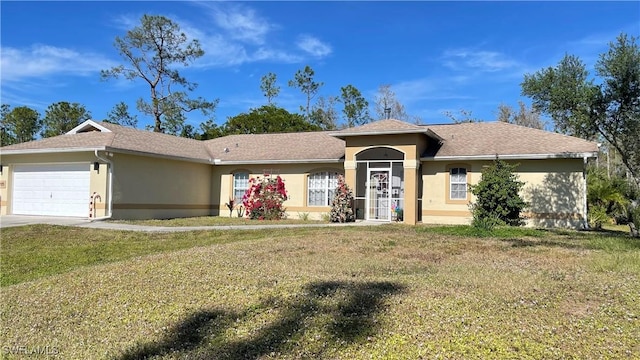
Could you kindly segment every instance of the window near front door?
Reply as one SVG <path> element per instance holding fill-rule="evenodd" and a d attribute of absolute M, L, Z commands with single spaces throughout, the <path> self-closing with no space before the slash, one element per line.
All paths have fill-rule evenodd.
<path fill-rule="evenodd" d="M 450 200 L 467 200 L 467 172 L 466 168 L 450 168 Z"/>
<path fill-rule="evenodd" d="M 334 196 L 335 190 L 338 184 L 338 173 L 334 172 L 317 172 L 309 175 L 308 180 L 308 206 L 330 206 Z"/>
<path fill-rule="evenodd" d="M 233 187 L 234 201 L 237 203 L 242 202 L 242 199 L 246 191 L 249 187 L 249 174 L 244 172 L 238 172 L 233 175 Z"/>

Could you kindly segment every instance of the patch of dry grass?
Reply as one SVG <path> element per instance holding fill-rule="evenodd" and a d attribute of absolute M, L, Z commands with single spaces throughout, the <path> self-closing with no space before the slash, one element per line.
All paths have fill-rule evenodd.
<path fill-rule="evenodd" d="M 54 349 L 64 359 L 108 358 L 113 359 L 163 358 L 234 359 L 330 358 L 369 359 L 445 358 L 449 359 L 632 358 L 640 353 L 640 270 L 635 265 L 640 247 L 622 237 L 603 237 L 597 234 L 545 232 L 544 236 L 489 237 L 483 238 L 443 234 L 407 226 L 391 225 L 378 227 L 286 229 L 257 231 L 262 235 L 235 242 L 224 242 L 131 258 L 113 263 L 77 267 L 72 271 L 3 288 L 1 341 L 5 358 L 21 357 L 15 349 Z M 152 242 L 167 234 L 156 234 L 143 241 Z M 41 241 L 46 241 L 47 231 L 43 228 Z M 221 237 L 223 233 L 211 232 L 210 237 Z M 618 261 L 616 266 L 598 266 Z"/>

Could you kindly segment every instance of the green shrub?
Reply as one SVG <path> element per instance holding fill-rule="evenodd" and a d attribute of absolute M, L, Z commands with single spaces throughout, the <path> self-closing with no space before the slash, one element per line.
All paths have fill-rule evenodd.
<path fill-rule="evenodd" d="M 630 203 L 628 196 L 631 196 L 631 190 L 627 181 L 617 176 L 610 177 L 605 170 L 595 167 L 589 167 L 587 173 L 587 192 L 588 214 L 589 222 L 591 227 L 597 229 L 601 229 L 603 224 L 610 223 L 611 219 L 615 218 L 617 223 L 628 223 L 631 215 L 627 209 Z"/>
<path fill-rule="evenodd" d="M 486 217 L 480 217 L 474 215 L 472 222 L 472 226 L 479 230 L 483 231 L 490 232 L 497 226 L 505 225 L 505 223 L 498 218 Z"/>
<path fill-rule="evenodd" d="M 629 210 L 629 221 L 631 236 L 635 236 L 636 237 L 640 236 L 639 232 L 640 230 L 640 204 L 636 204 L 634 207 L 633 204 L 632 204 Z"/>
<path fill-rule="evenodd" d="M 482 227 L 490 227 L 503 224 L 515 226 L 523 225 L 523 219 L 520 214 L 527 204 L 519 194 L 525 183 L 518 180 L 518 176 L 513 171 L 517 165 L 511 165 L 497 158 L 490 167 L 483 171 L 481 179 L 477 185 L 470 185 L 470 190 L 476 197 L 476 202 L 471 205 L 471 209 L 473 216 L 473 224 Z"/>
<path fill-rule="evenodd" d="M 602 229 L 602 225 L 610 223 L 611 218 L 607 213 L 606 207 L 599 205 L 591 205 L 588 214 L 589 227 L 596 229 Z"/>

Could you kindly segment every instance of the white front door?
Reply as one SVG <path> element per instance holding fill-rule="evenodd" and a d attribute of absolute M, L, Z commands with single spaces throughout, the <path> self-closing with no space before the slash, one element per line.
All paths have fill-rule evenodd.
<path fill-rule="evenodd" d="M 368 169 L 368 181 L 366 199 L 367 207 L 366 216 L 366 220 L 370 220 L 391 221 L 391 203 L 390 180 L 390 169 Z"/>
<path fill-rule="evenodd" d="M 90 188 L 90 165 L 87 163 L 77 164 L 27 165 L 16 165 L 13 170 L 13 184 L 12 213 L 18 215 L 39 215 L 85 217 L 89 216 Z"/>

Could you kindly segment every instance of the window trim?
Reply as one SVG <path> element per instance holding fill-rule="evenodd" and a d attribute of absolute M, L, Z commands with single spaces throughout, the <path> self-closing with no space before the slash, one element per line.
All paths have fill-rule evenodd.
<path fill-rule="evenodd" d="M 233 171 L 231 174 L 231 188 L 230 197 L 234 197 L 233 198 L 236 202 L 238 204 L 242 202 L 242 197 L 239 199 L 235 198 L 236 188 L 236 175 L 241 174 L 246 174 L 247 176 L 247 187 L 244 192 L 249 188 L 249 181 L 251 178 L 251 172 L 247 170 L 239 169 L 240 170 Z"/>
<path fill-rule="evenodd" d="M 470 202 L 470 192 L 468 187 L 470 183 L 471 177 L 471 166 L 468 164 L 456 163 L 454 164 L 450 164 L 446 166 L 446 171 L 445 176 L 446 180 L 445 203 L 448 204 L 461 204 L 468 205 Z M 451 170 L 456 168 L 464 168 L 466 171 L 466 186 L 467 186 L 465 199 L 451 199 Z"/>
<path fill-rule="evenodd" d="M 336 178 L 336 185 L 339 176 L 344 176 L 339 170 L 335 169 L 317 169 L 306 174 L 305 181 L 305 204 L 307 207 L 311 207 L 315 209 L 324 208 L 331 208 L 331 202 L 328 196 L 328 191 L 333 190 L 329 188 L 330 180 L 330 174 L 335 174 Z M 327 191 L 327 202 L 323 205 L 314 205 L 310 204 L 309 198 L 311 189 L 310 186 L 310 180 L 312 176 L 321 173 L 326 173 L 327 185 L 325 189 L 321 189 Z"/>

